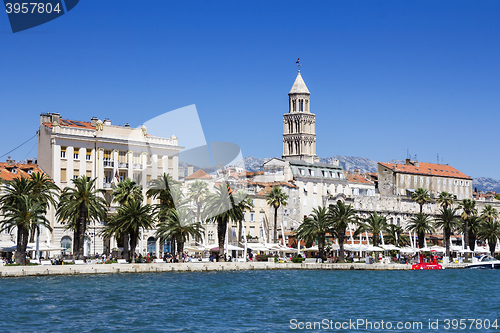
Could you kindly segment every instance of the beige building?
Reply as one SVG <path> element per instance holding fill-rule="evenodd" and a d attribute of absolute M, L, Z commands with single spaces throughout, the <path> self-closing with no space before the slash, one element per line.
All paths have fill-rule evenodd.
<path fill-rule="evenodd" d="M 144 194 L 151 179 L 156 179 L 164 173 L 170 173 L 176 180 L 178 176 L 178 155 L 182 148 L 178 146 L 178 141 L 176 137 L 164 138 L 153 136 L 147 133 L 146 127 L 132 128 L 127 124 L 123 126 L 113 125 L 109 119 L 102 121 L 94 117 L 89 122 L 64 119 L 57 113 L 40 114 L 40 127 L 38 133 L 38 164 L 43 171 L 52 178 L 61 189 L 71 185 L 71 180 L 83 176 L 92 179 L 97 178 L 97 188 L 106 190 L 105 199 L 110 203 L 113 185 L 128 177 L 136 181 L 143 189 Z M 86 254 L 108 252 L 119 245 L 114 239 L 103 239 L 97 235 L 103 225 L 104 221 L 93 221 L 88 230 L 85 249 Z M 73 234 L 56 221 L 54 211 L 50 211 L 49 218 L 53 226 L 52 240 L 53 244 L 61 244 L 70 251 L 72 242 Z M 153 252 L 159 253 L 159 244 L 154 239 L 153 235 L 154 231 L 149 231 L 143 235 L 139 243 L 138 253 Z M 115 205 L 110 208 L 111 213 L 117 210 Z"/>
<path fill-rule="evenodd" d="M 405 164 L 378 163 L 378 178 L 380 194 L 385 195 L 393 195 L 410 196 L 416 189 L 421 188 L 427 189 L 433 198 L 437 198 L 441 192 L 448 192 L 454 195 L 456 200 L 472 199 L 473 186 L 472 185 L 472 178 L 466 175 L 454 168 L 448 165 L 418 162 L 407 159 Z"/>

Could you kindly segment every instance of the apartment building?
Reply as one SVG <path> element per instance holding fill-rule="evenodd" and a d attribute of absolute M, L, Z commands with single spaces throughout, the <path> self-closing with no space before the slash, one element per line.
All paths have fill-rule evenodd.
<path fill-rule="evenodd" d="M 72 185 L 71 180 L 85 175 L 88 179 L 96 179 L 97 188 L 106 190 L 105 199 L 111 203 L 113 185 L 128 177 L 136 181 L 142 187 L 144 195 L 150 182 L 165 173 L 170 173 L 176 180 L 178 176 L 178 155 L 182 148 L 178 144 L 178 139 L 173 135 L 167 138 L 159 137 L 148 134 L 145 126 L 134 128 L 127 124 L 123 125 L 113 125 L 109 119 L 102 121 L 96 118 L 92 118 L 88 121 L 80 121 L 65 119 L 57 113 L 46 113 L 40 115 L 40 127 L 38 133 L 38 164 L 41 169 L 52 178 L 61 189 Z M 98 235 L 104 221 L 93 221 L 89 229 L 85 247 L 86 254 L 108 252 L 120 246 L 115 239 L 102 239 Z M 48 216 L 53 228 L 52 238 L 53 244 L 60 244 L 70 251 L 73 234 L 56 221 L 53 209 Z M 143 253 L 152 251 L 159 254 L 159 245 L 154 238 L 154 231 L 149 231 L 143 235 L 139 243 L 139 252 Z M 116 206 L 110 206 L 111 213 L 116 212 Z"/>

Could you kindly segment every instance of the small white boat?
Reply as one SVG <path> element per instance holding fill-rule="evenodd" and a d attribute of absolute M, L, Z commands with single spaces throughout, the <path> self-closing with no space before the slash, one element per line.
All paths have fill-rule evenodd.
<path fill-rule="evenodd" d="M 473 256 L 473 261 L 472 263 L 467 265 L 467 268 L 488 269 L 500 269 L 500 261 L 489 255 L 482 255 L 474 257 Z"/>

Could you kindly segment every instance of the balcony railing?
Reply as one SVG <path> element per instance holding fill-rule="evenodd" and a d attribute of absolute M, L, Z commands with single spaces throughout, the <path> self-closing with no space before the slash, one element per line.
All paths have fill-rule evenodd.
<path fill-rule="evenodd" d="M 136 169 L 142 169 L 142 165 L 140 164 L 133 164 L 133 168 Z"/>
<path fill-rule="evenodd" d="M 126 163 L 120 162 L 118 165 L 119 168 L 128 168 L 128 163 Z"/>
<path fill-rule="evenodd" d="M 103 188 L 111 188 L 112 186 L 112 184 L 110 183 L 104 183 L 103 186 Z"/>
<path fill-rule="evenodd" d="M 114 167 L 114 162 L 112 161 L 104 160 L 103 163 L 104 163 L 104 167 Z"/>

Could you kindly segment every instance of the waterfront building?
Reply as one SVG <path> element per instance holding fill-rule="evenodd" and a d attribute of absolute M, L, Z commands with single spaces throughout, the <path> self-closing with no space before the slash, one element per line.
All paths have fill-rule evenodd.
<path fill-rule="evenodd" d="M 178 155 L 182 148 L 178 144 L 178 139 L 173 135 L 167 139 L 148 134 L 145 126 L 134 128 L 127 125 L 112 125 L 109 119 L 102 121 L 94 117 L 89 122 L 64 119 L 57 113 L 40 114 L 40 127 L 38 133 L 38 166 L 62 189 L 72 185 L 71 180 L 83 176 L 89 179 L 97 178 L 96 187 L 105 191 L 104 197 L 111 205 L 111 195 L 114 185 L 126 178 L 133 179 L 138 185 L 142 186 L 145 202 L 152 203 L 151 199 L 146 199 L 145 193 L 150 181 L 159 177 L 164 173 L 170 173 L 174 179 L 178 179 Z M 106 221 L 93 221 L 89 227 L 84 249 L 86 254 L 109 252 L 122 246 L 114 239 L 102 239 L 98 234 Z M 52 242 L 68 249 L 66 252 L 71 252 L 74 235 L 56 220 L 54 210 L 50 210 L 49 217 L 53 228 Z M 159 244 L 154 237 L 154 230 L 144 232 L 138 244 L 138 251 L 142 253 L 150 252 L 159 253 Z M 116 213 L 117 207 L 114 203 L 110 207 L 110 213 Z"/>

